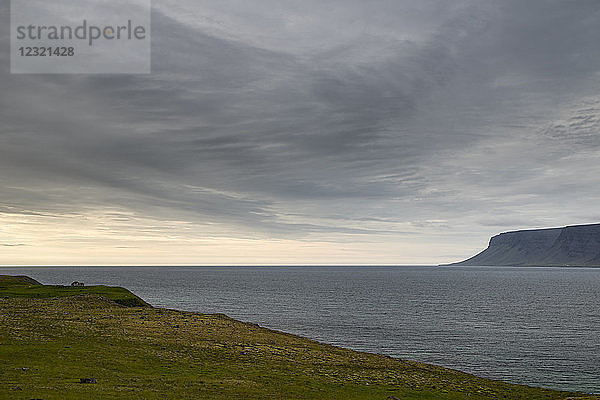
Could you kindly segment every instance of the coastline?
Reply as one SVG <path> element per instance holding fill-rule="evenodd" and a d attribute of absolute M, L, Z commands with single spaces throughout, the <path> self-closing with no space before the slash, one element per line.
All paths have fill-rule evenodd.
<path fill-rule="evenodd" d="M 274 331 L 217 314 L 211 315 L 150 307 L 127 307 L 95 293 L 95 287 L 85 288 L 89 293 L 78 293 L 79 288 L 73 288 L 73 296 L 38 298 L 18 297 L 6 298 L 6 285 L 0 300 L 1 332 L 0 358 L 6 366 L 1 376 L 0 397 L 11 398 L 75 399 L 87 396 L 91 398 L 194 398 L 220 398 L 345 399 L 385 399 L 391 396 L 401 399 L 483 399 L 499 398 L 520 399 L 596 399 L 600 397 L 510 384 L 481 378 L 441 367 L 339 348 L 282 332 Z M 96 379 L 97 384 L 87 385 L 77 383 L 84 378 Z"/>

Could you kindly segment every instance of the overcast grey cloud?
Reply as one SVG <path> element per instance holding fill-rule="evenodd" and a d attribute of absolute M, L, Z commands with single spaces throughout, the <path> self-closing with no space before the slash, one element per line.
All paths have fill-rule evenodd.
<path fill-rule="evenodd" d="M 242 240 L 286 243 L 286 248 L 264 246 L 264 256 L 248 256 L 249 262 L 381 263 L 436 263 L 463 258 L 486 244 L 489 235 L 510 229 L 598 222 L 599 181 L 600 71 L 600 4 L 596 1 L 353 1 L 154 1 L 152 36 L 152 75 L 10 75 L 8 71 L 8 1 L 2 0 L 0 106 L 0 214 L 5 220 L 0 235 L 0 263 L 18 263 L 29 247 L 38 245 L 35 232 L 47 229 L 45 248 L 56 246 L 53 263 L 70 262 L 59 254 L 60 245 L 75 253 L 104 246 L 124 248 L 123 240 L 151 238 L 153 248 L 166 250 L 138 263 L 167 262 L 172 239 L 190 251 L 189 263 L 236 263 L 226 246 L 204 260 L 198 240 Z M 328 243 L 316 253 L 306 249 L 313 243 Z M 345 251 L 349 245 L 362 249 L 362 256 Z M 136 254 L 117 252 L 131 263 Z"/>

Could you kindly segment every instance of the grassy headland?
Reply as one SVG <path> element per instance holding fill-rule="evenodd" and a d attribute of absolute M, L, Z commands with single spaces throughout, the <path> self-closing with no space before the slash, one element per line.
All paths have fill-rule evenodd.
<path fill-rule="evenodd" d="M 91 294 L 102 296 L 121 305 L 133 307 L 141 306 L 139 307 L 150 306 L 148 304 L 125 288 L 104 286 L 71 286 L 49 285 L 43 285 L 31 278 L 24 276 L 4 276 L 0 275 L 0 297 L 5 298 L 38 298 L 36 299 L 49 298 L 70 297 L 78 295 Z"/>
<path fill-rule="evenodd" d="M 222 315 L 209 315 L 153 308 L 125 289 L 101 286 L 78 288 L 39 285 L 24 278 L 0 278 L 0 398 L 5 399 L 249 399 L 381 399 L 391 398 L 420 400 L 433 399 L 596 399 L 600 398 L 515 385 L 479 378 L 449 369 L 339 348 L 234 320 Z M 97 384 L 79 384 L 80 378 L 94 378 Z"/>

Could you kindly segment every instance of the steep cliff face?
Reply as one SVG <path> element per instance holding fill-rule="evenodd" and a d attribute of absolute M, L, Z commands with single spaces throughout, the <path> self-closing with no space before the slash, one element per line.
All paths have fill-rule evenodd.
<path fill-rule="evenodd" d="M 515 266 L 534 265 L 541 266 L 545 265 L 552 266 L 600 266 L 600 224 L 573 226 L 560 228 L 518 231 L 503 233 L 492 238 L 487 249 L 468 260 L 451 265 L 492 266 Z"/>

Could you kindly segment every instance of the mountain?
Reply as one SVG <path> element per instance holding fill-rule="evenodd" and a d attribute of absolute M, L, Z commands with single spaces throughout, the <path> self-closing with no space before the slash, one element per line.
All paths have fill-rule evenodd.
<path fill-rule="evenodd" d="M 559 228 L 513 231 L 500 234 L 491 238 L 487 249 L 471 258 L 461 262 L 449 264 L 455 266 L 587 266 L 600 266 L 600 224 L 570 226 Z"/>

